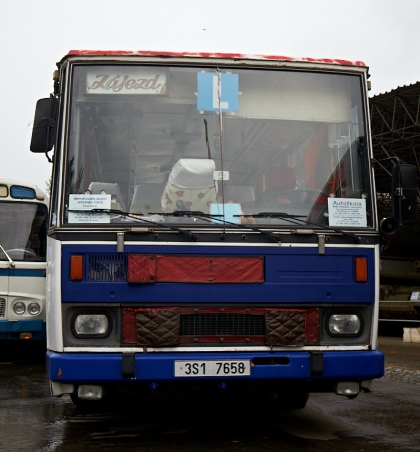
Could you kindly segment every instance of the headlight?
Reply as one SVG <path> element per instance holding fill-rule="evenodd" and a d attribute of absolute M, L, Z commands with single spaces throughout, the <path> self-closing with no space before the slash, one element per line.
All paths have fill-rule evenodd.
<path fill-rule="evenodd" d="M 17 315 L 21 315 L 25 313 L 26 307 L 24 303 L 22 302 L 16 302 L 13 306 L 13 310 Z"/>
<path fill-rule="evenodd" d="M 74 324 L 74 332 L 78 335 L 82 336 L 87 335 L 97 335 L 104 336 L 108 333 L 109 323 L 108 318 L 106 314 L 80 314 L 75 317 Z"/>
<path fill-rule="evenodd" d="M 32 315 L 37 315 L 41 312 L 41 308 L 39 304 L 34 302 L 35 303 L 30 303 L 28 307 L 28 312 Z"/>
<path fill-rule="evenodd" d="M 361 321 L 358 315 L 354 314 L 334 314 L 330 316 L 328 324 L 329 332 L 333 335 L 358 335 L 361 329 Z"/>

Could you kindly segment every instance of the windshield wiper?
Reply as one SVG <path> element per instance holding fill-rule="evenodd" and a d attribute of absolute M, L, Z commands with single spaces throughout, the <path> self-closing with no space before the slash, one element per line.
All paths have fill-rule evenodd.
<path fill-rule="evenodd" d="M 224 224 L 232 225 L 241 229 L 251 230 L 267 236 L 278 242 L 282 240 L 280 234 L 270 232 L 260 228 L 255 227 L 250 224 L 245 224 L 230 222 L 220 218 L 223 215 L 216 215 L 206 214 L 201 211 L 179 210 L 172 213 L 149 213 L 149 215 L 171 216 L 178 217 L 190 217 L 212 219 Z M 356 242 L 360 242 L 361 238 L 353 233 L 347 232 L 337 228 L 310 222 L 300 219 L 307 217 L 304 215 L 293 215 L 283 212 L 262 212 L 252 215 L 238 215 L 238 217 L 267 218 L 276 218 L 283 219 L 296 226 L 309 225 L 339 233 L 352 239 Z M 158 222 L 145 218 L 140 218 L 138 214 L 134 214 L 116 209 L 102 209 L 80 210 L 70 210 L 69 208 L 68 212 L 85 213 L 103 213 L 119 215 L 168 229 L 177 232 L 194 240 L 198 240 L 198 234 L 191 231 L 181 229 L 175 226 L 171 226 L 162 222 Z M 0 247 L 7 257 L 13 267 L 14 263 L 0 245 Z"/>
<path fill-rule="evenodd" d="M 155 225 L 159 227 L 163 227 L 187 236 L 194 240 L 198 240 L 198 234 L 191 231 L 184 230 L 174 226 L 171 226 L 165 223 L 157 222 L 144 218 L 138 216 L 142 214 L 134 214 L 115 209 L 102 209 L 80 210 L 73 210 L 69 209 L 68 212 L 83 213 L 102 213 L 120 215 L 128 218 L 132 218 L 136 220 Z M 178 217 L 194 217 L 199 218 L 214 219 L 225 224 L 229 224 L 244 229 L 250 229 L 268 236 L 276 241 L 280 241 L 280 236 L 276 234 L 253 227 L 231 222 L 218 218 L 218 216 L 214 216 L 198 211 L 191 211 L 175 211 L 172 213 L 149 213 L 149 215 L 171 216 Z"/>
<path fill-rule="evenodd" d="M 198 234 L 178 228 L 174 226 L 170 226 L 164 223 L 153 221 L 145 218 L 141 218 L 138 216 L 143 214 L 134 214 L 116 209 L 102 209 L 80 210 L 70 210 L 69 208 L 68 212 L 83 213 L 102 213 L 120 215 L 124 217 L 131 218 L 146 223 L 155 225 L 159 227 L 163 227 L 174 231 L 187 236 L 194 240 L 198 240 Z M 153 213 L 149 215 L 154 215 Z"/>
<path fill-rule="evenodd" d="M 243 229 L 252 230 L 259 233 L 267 236 L 273 239 L 278 243 L 281 239 L 281 235 L 274 233 L 255 227 L 250 224 L 246 224 L 236 223 L 225 220 L 221 218 L 224 215 L 216 215 L 206 214 L 201 211 L 197 211 L 181 210 L 179 211 L 175 211 L 172 213 L 158 214 L 164 216 L 172 216 L 179 217 L 183 216 L 201 218 L 211 219 L 224 224 L 232 225 L 239 228 Z M 244 216 L 248 217 L 249 215 L 238 215 L 238 218 Z"/>
<path fill-rule="evenodd" d="M 15 263 L 14 262 L 9 255 L 2 246 L 0 243 L 0 249 L 6 257 L 8 261 L 10 266 L 13 267 L 15 267 Z"/>
<path fill-rule="evenodd" d="M 328 230 L 336 232 L 344 236 L 351 238 L 356 242 L 361 242 L 361 237 L 349 232 L 344 231 L 340 229 L 325 225 L 322 225 L 304 220 L 301 219 L 302 217 L 307 218 L 303 215 L 291 215 L 286 213 L 280 212 L 262 212 L 258 214 L 252 216 L 255 218 L 279 218 L 284 219 L 289 222 L 298 226 L 305 225 L 309 225 Z"/>

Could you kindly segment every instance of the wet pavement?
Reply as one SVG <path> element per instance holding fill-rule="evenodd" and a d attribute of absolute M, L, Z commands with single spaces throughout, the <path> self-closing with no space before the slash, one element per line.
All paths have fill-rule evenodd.
<path fill-rule="evenodd" d="M 172 396 L 145 403 L 139 399 L 130 399 L 120 405 L 86 412 L 74 407 L 67 395 L 60 398 L 50 398 L 42 347 L 13 349 L 6 343 L 0 344 L 0 451 L 16 452 L 27 451 L 87 452 L 100 450 L 105 452 L 140 451 L 156 452 L 165 451 L 215 451 L 220 452 L 259 451 L 293 452 L 302 451 L 333 452 L 353 452 L 420 451 L 420 344 L 403 343 L 401 338 L 380 337 L 379 343 L 386 356 L 386 376 L 375 382 L 373 394 L 362 394 L 353 400 L 329 394 L 312 394 L 306 407 L 301 410 L 286 410 L 279 407 L 276 400 L 268 398 L 251 400 L 248 396 L 239 398 L 187 397 Z"/>

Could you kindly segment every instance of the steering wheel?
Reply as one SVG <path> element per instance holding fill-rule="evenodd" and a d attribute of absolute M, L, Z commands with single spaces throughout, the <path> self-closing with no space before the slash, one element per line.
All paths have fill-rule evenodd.
<path fill-rule="evenodd" d="M 261 193 L 256 200 L 256 202 L 265 203 L 277 203 L 279 197 L 289 199 L 290 202 L 307 203 L 311 201 L 315 196 L 319 197 L 321 195 L 327 198 L 327 194 L 321 190 L 308 188 L 285 189 L 279 188 L 273 188 L 275 189 L 270 189 Z"/>
<path fill-rule="evenodd" d="M 35 252 L 31 249 L 16 248 L 14 249 L 6 250 L 7 254 L 22 253 L 25 255 L 30 255 L 28 256 L 33 257 L 37 258 L 38 257 Z"/>

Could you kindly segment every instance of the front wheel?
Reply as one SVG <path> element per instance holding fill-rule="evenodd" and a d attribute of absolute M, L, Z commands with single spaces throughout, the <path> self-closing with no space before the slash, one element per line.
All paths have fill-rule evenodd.
<path fill-rule="evenodd" d="M 281 408 L 288 409 L 301 409 L 305 408 L 307 402 L 310 394 L 305 392 L 296 392 L 290 391 L 292 392 L 278 392 L 277 396 L 278 402 Z"/>

